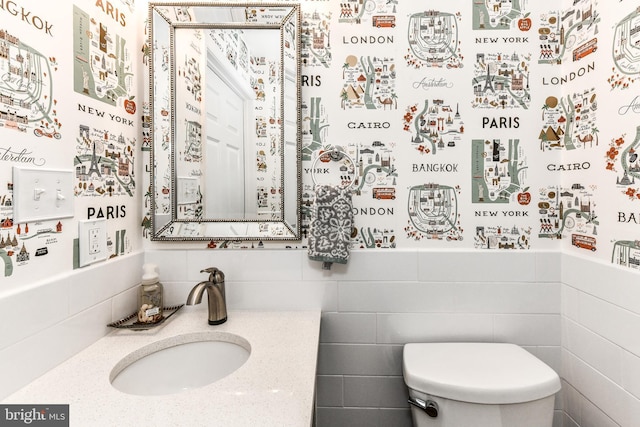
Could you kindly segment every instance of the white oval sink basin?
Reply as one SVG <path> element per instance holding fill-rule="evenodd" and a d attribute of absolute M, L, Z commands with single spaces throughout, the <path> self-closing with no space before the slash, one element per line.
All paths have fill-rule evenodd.
<path fill-rule="evenodd" d="M 246 362 L 250 354 L 250 344 L 243 338 L 229 333 L 197 333 L 177 336 L 145 346 L 128 355 L 113 368 L 110 377 L 112 385 L 117 389 L 125 393 L 139 395 L 160 395 L 176 393 L 208 385 L 225 377 L 237 370 Z"/>

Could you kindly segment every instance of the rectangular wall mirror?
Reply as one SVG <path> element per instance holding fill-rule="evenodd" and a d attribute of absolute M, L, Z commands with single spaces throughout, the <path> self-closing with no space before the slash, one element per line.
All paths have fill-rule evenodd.
<path fill-rule="evenodd" d="M 152 240 L 300 240 L 301 151 L 300 120 L 300 10 L 298 4 L 213 4 L 180 2 L 176 3 L 150 3 L 149 8 L 150 85 L 151 187 Z"/>

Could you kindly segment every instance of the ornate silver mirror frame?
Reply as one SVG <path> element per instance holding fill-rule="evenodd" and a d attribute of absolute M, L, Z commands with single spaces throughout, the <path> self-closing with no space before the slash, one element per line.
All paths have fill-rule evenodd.
<path fill-rule="evenodd" d="M 149 4 L 149 87 L 151 158 L 151 239 L 157 241 L 225 240 L 301 240 L 301 144 L 300 47 L 301 13 L 298 4 L 162 2 Z M 230 108 L 222 102 L 236 94 L 241 98 L 239 114 L 229 114 Z M 218 146 L 238 137 L 242 143 L 221 156 Z M 243 129 L 239 137 L 227 136 L 225 128 L 234 121 Z M 264 54 L 265 47 L 275 55 Z M 229 86 L 220 93 L 218 89 Z"/>

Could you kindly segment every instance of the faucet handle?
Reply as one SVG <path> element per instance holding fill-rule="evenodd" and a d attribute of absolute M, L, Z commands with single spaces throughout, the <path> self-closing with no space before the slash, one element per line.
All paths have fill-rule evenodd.
<path fill-rule="evenodd" d="M 224 283 L 225 278 L 224 277 L 224 273 L 216 267 L 210 267 L 202 270 L 201 269 L 201 273 L 209 273 L 209 281 L 212 283 Z"/>

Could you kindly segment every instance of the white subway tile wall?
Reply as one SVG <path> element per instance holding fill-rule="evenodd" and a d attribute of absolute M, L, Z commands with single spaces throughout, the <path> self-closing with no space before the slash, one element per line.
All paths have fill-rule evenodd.
<path fill-rule="evenodd" d="M 562 404 L 565 416 L 565 427 L 634 427 L 640 425 L 640 397 L 638 385 L 640 380 L 640 337 L 636 332 L 640 326 L 640 291 L 637 274 L 611 265 L 595 262 L 567 254 L 562 255 L 561 291 L 562 305 L 562 375 L 564 379 Z"/>

